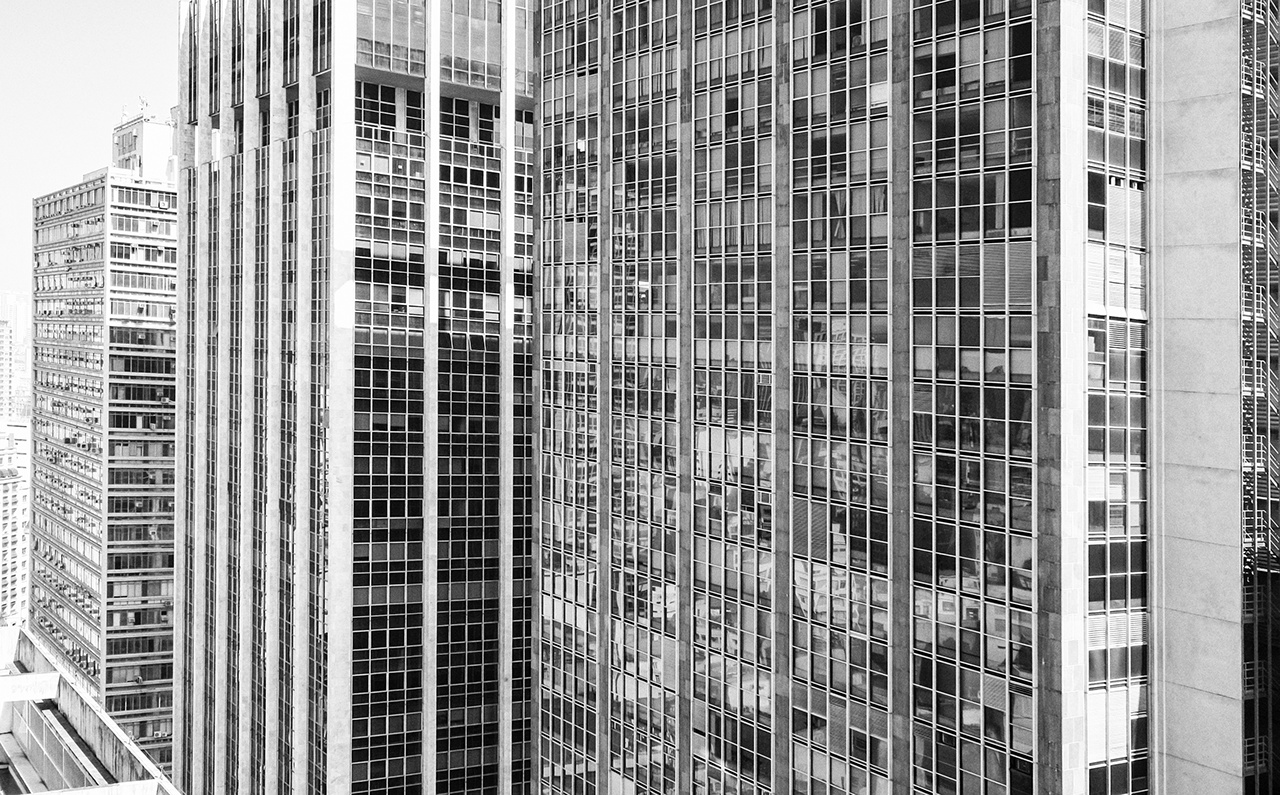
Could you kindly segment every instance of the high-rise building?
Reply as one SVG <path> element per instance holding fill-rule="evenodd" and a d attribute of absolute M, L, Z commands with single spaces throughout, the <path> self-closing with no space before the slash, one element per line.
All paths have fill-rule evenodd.
<path fill-rule="evenodd" d="M 15 390 L 15 347 L 17 343 L 15 326 L 7 319 L 0 318 L 0 418 L 7 418 L 13 415 Z"/>
<path fill-rule="evenodd" d="M 160 763 L 168 765 L 172 750 L 174 599 L 174 502 L 177 208 L 168 153 L 174 136 L 173 124 L 143 114 L 115 128 L 112 166 L 87 175 L 83 182 L 35 199 L 33 292 L 34 408 L 31 427 L 30 630 L 46 639 L 131 736 Z"/>
<path fill-rule="evenodd" d="M 0 626 L 24 625 L 27 614 L 27 593 L 30 564 L 29 555 L 30 538 L 29 527 L 30 438 L 28 426 L 21 424 L 0 425 Z"/>
<path fill-rule="evenodd" d="M 28 421 L 31 413 L 30 336 L 30 296 L 11 293 L 0 293 L 0 423 L 9 420 Z"/>
<path fill-rule="evenodd" d="M 528 9 L 521 0 L 480 3 L 201 0 L 185 4 L 181 120 L 180 472 L 179 509 L 184 527 L 178 574 L 181 617 L 177 782 L 187 793 L 491 793 L 523 791 L 529 779 L 530 353 L 532 115 Z"/>
<path fill-rule="evenodd" d="M 538 791 L 549 793 L 1028 793 L 1272 792 L 1273 778 L 1276 508 L 1277 351 L 1276 6 L 1268 3 L 984 0 L 953 2 L 551 2 L 540 6 L 539 193 L 536 578 Z"/>

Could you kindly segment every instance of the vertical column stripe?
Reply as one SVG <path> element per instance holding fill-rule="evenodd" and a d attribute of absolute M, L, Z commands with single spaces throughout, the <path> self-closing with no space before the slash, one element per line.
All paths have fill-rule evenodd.
<path fill-rule="evenodd" d="M 772 732 L 773 736 L 772 763 L 774 793 L 780 795 L 791 791 L 791 737 L 792 629 L 791 625 L 792 581 L 791 533 L 792 525 L 792 170 L 792 0 L 777 0 L 774 7 L 774 102 L 773 139 L 774 147 L 773 314 L 773 391 L 772 414 L 773 453 L 773 571 L 774 577 L 772 627 L 773 643 Z"/>
<path fill-rule="evenodd" d="M 516 330 L 515 291 L 515 237 L 518 228 L 515 215 L 516 85 L 516 23 L 515 0 L 502 0 L 502 40 L 500 118 L 501 251 L 500 256 L 500 334 L 499 471 L 498 692 L 498 795 L 512 795 L 514 705 L 512 694 L 514 656 L 513 650 L 514 614 L 514 412 L 518 382 L 515 376 L 514 338 Z"/>
<path fill-rule="evenodd" d="M 891 597 L 890 608 L 890 649 L 891 781 L 904 784 L 911 780 L 911 656 L 912 618 L 911 467 L 912 426 L 909 420 L 912 394 L 911 329 L 912 314 L 911 271 L 911 86 L 911 0 L 895 0 L 890 9 L 891 96 L 890 101 L 891 180 L 890 189 L 890 373 L 891 413 L 889 555 Z"/>

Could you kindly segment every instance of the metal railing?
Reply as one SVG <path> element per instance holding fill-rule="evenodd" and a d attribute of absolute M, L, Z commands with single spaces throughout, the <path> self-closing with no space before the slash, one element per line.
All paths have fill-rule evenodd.
<path fill-rule="evenodd" d="M 1242 458 L 1244 471 L 1252 474 L 1256 490 L 1255 496 L 1259 499 L 1280 501 L 1280 457 L 1267 437 L 1262 435 L 1247 434 L 1243 437 L 1242 448 Z"/>
<path fill-rule="evenodd" d="M 1260 359 L 1280 356 L 1280 304 L 1263 288 L 1242 283 L 1241 297 L 1242 320 L 1253 327 L 1254 356 Z"/>

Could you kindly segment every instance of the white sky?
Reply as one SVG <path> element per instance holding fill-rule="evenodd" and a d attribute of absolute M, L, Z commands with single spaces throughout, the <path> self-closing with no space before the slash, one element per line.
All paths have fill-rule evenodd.
<path fill-rule="evenodd" d="M 84 175 L 109 163 L 111 130 L 121 119 L 122 108 L 131 115 L 139 109 L 139 97 L 146 99 L 151 110 L 166 117 L 178 98 L 179 0 L 0 0 L 0 170 L 0 292 L 30 293 L 31 199 L 75 183 Z"/>

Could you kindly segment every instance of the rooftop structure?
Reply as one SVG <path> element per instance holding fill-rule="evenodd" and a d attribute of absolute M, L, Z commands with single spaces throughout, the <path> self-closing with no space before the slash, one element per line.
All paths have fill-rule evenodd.
<path fill-rule="evenodd" d="M 0 793 L 37 792 L 74 792 L 78 795 L 181 795 L 149 757 L 118 726 L 90 693 L 65 674 L 58 656 L 45 649 L 39 640 L 18 627 L 0 627 Z"/>

